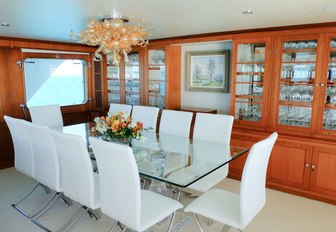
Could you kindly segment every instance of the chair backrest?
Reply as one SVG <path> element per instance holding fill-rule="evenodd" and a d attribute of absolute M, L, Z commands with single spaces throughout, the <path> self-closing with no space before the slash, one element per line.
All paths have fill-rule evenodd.
<path fill-rule="evenodd" d="M 132 117 L 134 122 L 135 122 L 139 121 L 143 123 L 143 127 L 146 129 L 147 128 L 152 128 L 152 130 L 156 131 L 157 121 L 159 110 L 160 109 L 156 107 L 142 106 L 134 105 L 132 111 Z"/>
<path fill-rule="evenodd" d="M 109 108 L 109 112 L 112 112 L 114 114 L 118 114 L 116 113 L 122 112 L 127 115 L 130 116 L 131 114 L 132 109 L 132 105 L 123 104 L 111 103 Z"/>
<path fill-rule="evenodd" d="M 266 201 L 266 189 L 265 191 L 266 174 L 269 158 L 273 147 L 278 135 L 276 131 L 267 138 L 261 141 L 254 144 L 251 149 L 247 158 L 244 168 L 242 176 L 241 186 L 240 193 L 240 203 L 241 221 L 241 225 L 244 227 L 252 220 L 263 207 Z"/>
<path fill-rule="evenodd" d="M 163 110 L 162 113 L 160 122 L 159 133 L 162 134 L 166 134 L 184 137 L 188 138 L 189 137 L 191 122 L 193 114 L 194 113 L 182 111 L 167 110 Z"/>
<path fill-rule="evenodd" d="M 63 193 L 67 196 L 76 201 L 90 208 L 97 208 L 97 203 L 95 195 L 95 184 L 92 163 L 85 144 L 81 136 L 77 135 L 65 134 L 61 132 L 54 130 L 50 130 L 50 133 L 55 143 L 59 157 L 61 166 L 62 185 Z"/>
<path fill-rule="evenodd" d="M 63 127 L 63 119 L 60 107 L 60 105 L 54 104 L 53 105 L 49 105 L 39 106 L 29 107 L 29 110 L 32 121 L 32 123 L 39 125 L 47 126 L 51 128 L 57 128 Z"/>
<path fill-rule="evenodd" d="M 139 228 L 140 224 L 141 200 L 141 190 L 138 170 L 134 156 L 131 148 L 127 146 L 110 142 L 103 141 L 96 138 L 90 137 L 89 140 L 96 158 L 99 172 L 101 195 L 101 209 L 103 213 L 134 229 Z"/>
<path fill-rule="evenodd" d="M 61 186 L 60 165 L 59 158 L 57 152 L 56 147 L 51 136 L 49 132 L 49 128 L 46 126 L 37 125 L 32 123 L 27 124 L 27 129 L 31 139 L 33 150 L 34 157 L 35 175 L 35 179 L 39 182 L 58 192 L 62 192 Z"/>
<path fill-rule="evenodd" d="M 14 149 L 14 158 L 15 168 L 19 171 L 29 176 L 34 177 L 34 168 L 33 151 L 31 141 L 26 128 L 26 124 L 31 123 L 24 120 L 11 117 L 5 115 L 4 118 L 9 128 L 11 135 L 13 143 Z"/>
<path fill-rule="evenodd" d="M 193 135 L 193 139 L 207 141 L 230 145 L 231 134 L 234 117 L 230 115 L 213 114 L 205 113 L 197 113 L 196 116 L 194 130 Z"/>

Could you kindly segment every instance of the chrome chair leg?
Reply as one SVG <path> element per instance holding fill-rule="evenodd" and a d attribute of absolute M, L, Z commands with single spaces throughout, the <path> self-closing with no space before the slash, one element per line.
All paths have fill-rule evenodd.
<path fill-rule="evenodd" d="M 177 195 L 176 201 L 178 201 L 179 203 L 180 199 L 181 191 L 179 191 L 178 190 Z"/>
<path fill-rule="evenodd" d="M 197 224 L 201 232 L 205 232 L 204 231 L 201 225 L 197 214 L 194 213 Z"/>
<path fill-rule="evenodd" d="M 68 197 L 63 194 L 65 193 L 61 193 L 60 197 L 61 197 L 64 202 L 69 206 L 71 206 L 73 204 L 71 199 Z"/>
<path fill-rule="evenodd" d="M 89 209 L 87 207 L 83 207 L 83 209 L 85 209 L 80 215 L 80 217 L 75 221 L 74 222 L 71 226 L 67 231 L 68 232 L 72 231 L 83 219 L 85 215 L 88 211 Z"/>
<path fill-rule="evenodd" d="M 93 217 L 97 220 L 101 219 L 101 216 L 98 210 L 94 210 L 90 209 L 88 211 L 88 215 L 89 213 L 90 217 Z"/>
<path fill-rule="evenodd" d="M 31 220 L 36 220 L 41 216 L 48 210 L 53 206 L 60 197 L 60 193 L 58 192 L 56 192 L 51 199 L 38 210 L 32 215 L 30 216 Z"/>
<path fill-rule="evenodd" d="M 52 232 L 52 231 L 37 221 L 33 221 L 33 220 L 31 221 L 42 229 L 47 232 Z"/>
<path fill-rule="evenodd" d="M 71 225 L 75 219 L 76 218 L 77 218 L 80 213 L 83 209 L 82 205 L 71 218 L 65 225 L 64 224 L 62 228 L 57 231 L 59 232 L 64 231 L 68 226 L 69 228 L 70 223 Z"/>
<path fill-rule="evenodd" d="M 20 212 L 20 213 L 29 218 L 30 216 L 29 214 L 19 207 L 17 205 L 21 203 L 24 200 L 31 194 L 35 191 L 35 190 L 40 184 L 41 183 L 37 183 L 27 194 L 17 201 L 10 205 L 14 208 Z"/>
<path fill-rule="evenodd" d="M 209 226 L 211 226 L 213 222 L 213 220 L 209 218 L 207 224 Z"/>
<path fill-rule="evenodd" d="M 118 221 L 116 221 L 111 228 L 109 232 L 112 232 L 115 228 L 118 223 Z"/>
<path fill-rule="evenodd" d="M 172 227 L 173 223 L 176 213 L 177 212 L 173 212 L 170 223 L 169 222 L 168 230 L 166 231 L 170 232 Z"/>
<path fill-rule="evenodd" d="M 44 189 L 47 194 L 51 193 L 51 192 L 50 188 L 45 185 L 44 185 L 40 183 L 38 184 Z"/>

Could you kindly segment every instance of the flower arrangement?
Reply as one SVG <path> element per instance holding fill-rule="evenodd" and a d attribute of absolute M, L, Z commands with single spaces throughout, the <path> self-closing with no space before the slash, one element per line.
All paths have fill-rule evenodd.
<path fill-rule="evenodd" d="M 100 134 L 104 136 L 104 138 L 111 141 L 114 140 L 122 142 L 129 142 L 131 138 L 140 139 L 141 137 L 141 132 L 143 129 L 143 124 L 140 122 L 133 123 L 131 117 L 121 112 L 117 114 L 112 114 L 112 112 L 108 112 L 107 116 L 97 117 L 93 121 L 97 124 L 91 129 L 94 134 Z"/>

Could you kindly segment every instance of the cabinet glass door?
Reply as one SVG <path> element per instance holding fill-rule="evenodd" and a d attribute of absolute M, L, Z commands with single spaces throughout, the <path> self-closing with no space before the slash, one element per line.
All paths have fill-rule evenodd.
<path fill-rule="evenodd" d="M 108 92 L 108 99 L 109 103 L 120 103 L 120 96 L 121 90 L 120 79 L 120 70 L 118 65 L 114 65 L 113 63 L 113 59 L 111 56 L 107 56 L 107 72 Z"/>
<path fill-rule="evenodd" d="M 235 78 L 234 84 L 235 88 L 235 102 L 234 115 L 236 120 L 254 122 L 258 122 L 262 121 L 263 113 L 263 105 L 265 73 L 265 55 L 266 43 L 251 43 L 247 44 L 238 44 L 237 49 L 237 56 Z"/>
<path fill-rule="evenodd" d="M 138 52 L 133 52 L 128 55 L 129 61 L 129 62 L 125 64 L 125 86 L 126 100 L 126 104 L 135 105 L 139 105 L 140 103 L 140 94 L 139 96 L 140 90 L 140 83 L 139 62 L 139 56 Z"/>
<path fill-rule="evenodd" d="M 324 110 L 323 125 L 323 129 L 328 130 L 336 131 L 336 38 L 331 38 L 329 46 L 330 46 L 330 50 L 328 64 L 328 70 L 327 74 L 324 78 L 324 81 L 322 81 L 323 85 L 326 83 L 326 89 L 324 99 L 323 97 L 324 103 Z"/>
<path fill-rule="evenodd" d="M 165 108 L 166 100 L 165 102 L 166 94 L 166 75 L 165 66 L 166 68 L 165 61 L 165 50 L 149 50 L 149 67 L 148 92 L 148 105 L 156 107 Z"/>
<path fill-rule="evenodd" d="M 118 65 L 113 64 L 113 56 L 107 56 L 107 70 L 108 92 L 108 97 L 109 103 L 119 103 L 133 105 L 140 105 L 140 74 L 139 55 L 139 51 L 135 51 L 128 54 L 128 62 L 121 60 Z"/>
<path fill-rule="evenodd" d="M 304 128 L 311 128 L 312 105 L 315 83 L 316 59 L 317 44 L 318 44 L 316 39 L 311 40 L 289 41 L 282 42 L 282 55 L 281 62 L 280 85 L 279 95 L 278 116 L 278 125 L 292 126 Z"/>

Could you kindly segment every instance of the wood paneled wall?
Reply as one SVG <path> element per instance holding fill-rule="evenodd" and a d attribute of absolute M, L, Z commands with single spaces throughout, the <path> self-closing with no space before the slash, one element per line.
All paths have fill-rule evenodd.
<path fill-rule="evenodd" d="M 95 49 L 87 46 L 75 44 L 70 44 L 53 42 L 6 38 L 0 38 L 0 169 L 10 167 L 14 165 L 14 152 L 11 137 L 7 126 L 3 118 L 4 115 L 7 115 L 18 118 L 25 118 L 23 111 L 19 105 L 25 103 L 24 76 L 22 65 L 23 61 L 23 54 L 20 48 L 45 49 L 58 51 L 81 52 L 85 52 L 92 53 Z M 91 120 L 91 102 L 89 101 L 81 106 L 75 106 L 61 107 L 65 125 L 88 121 Z M 94 88 L 92 85 L 92 72 L 89 70 L 88 90 L 89 94 L 88 99 L 92 98 L 92 93 Z M 21 60 L 21 65 L 17 62 Z M 91 62 L 91 60 L 86 60 Z"/>

